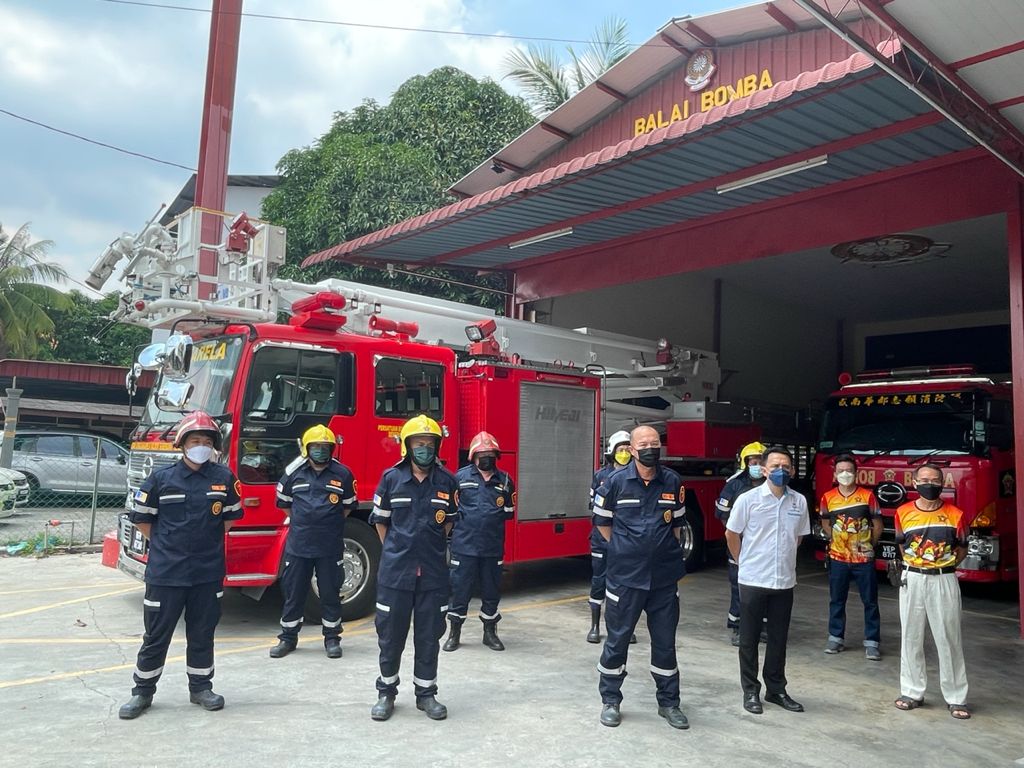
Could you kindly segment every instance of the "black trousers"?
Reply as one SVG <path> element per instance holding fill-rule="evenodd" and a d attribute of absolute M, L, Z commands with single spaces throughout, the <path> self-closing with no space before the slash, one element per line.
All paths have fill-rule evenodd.
<path fill-rule="evenodd" d="M 500 584 L 502 572 L 502 560 L 498 557 L 482 557 L 470 556 L 453 553 L 450 562 L 450 576 L 451 592 L 448 611 L 448 618 L 461 623 L 466 620 L 474 586 L 479 585 L 481 604 L 478 617 L 484 622 L 497 622 L 501 618 L 498 608 L 500 597 Z"/>
<path fill-rule="evenodd" d="M 186 654 L 186 671 L 189 683 L 189 689 L 192 693 L 211 689 L 214 672 L 214 633 L 221 614 L 220 599 L 224 593 L 221 581 L 185 587 L 174 587 L 146 584 L 144 603 L 144 630 L 143 644 L 138 654 L 132 695 L 153 695 L 163 670 L 170 642 L 179 619 L 184 611 L 187 647 Z"/>
<path fill-rule="evenodd" d="M 338 638 L 342 631 L 340 591 L 343 578 L 343 568 L 340 554 L 313 558 L 299 557 L 286 552 L 284 569 L 281 579 L 281 586 L 284 598 L 279 639 L 295 645 L 302 625 L 305 605 L 314 571 L 316 575 L 321 609 L 323 633 L 325 639 Z"/>
<path fill-rule="evenodd" d="M 589 602 L 592 606 L 601 606 L 605 601 L 607 541 L 595 529 L 590 536 L 592 575 Z"/>
<path fill-rule="evenodd" d="M 728 561 L 728 575 L 730 586 L 730 603 L 727 616 L 727 628 L 735 630 L 739 628 L 740 616 L 740 600 L 738 578 L 738 566 L 730 557 Z"/>
<path fill-rule="evenodd" d="M 440 641 L 445 629 L 447 588 L 406 590 L 394 589 L 378 585 L 375 624 L 378 637 L 380 674 L 375 684 L 379 695 L 397 696 L 402 652 L 405 647 L 411 620 L 414 628 L 414 658 L 413 679 L 416 698 L 435 695 L 437 691 L 437 671 Z"/>
<path fill-rule="evenodd" d="M 787 682 L 785 674 L 786 649 L 793 602 L 793 589 L 775 590 L 749 586 L 740 583 L 740 633 L 739 658 L 741 685 L 744 693 L 759 693 L 761 685 L 758 679 L 758 640 L 763 625 L 766 629 L 767 640 L 763 670 L 764 685 L 767 693 L 776 694 L 785 692 Z"/>

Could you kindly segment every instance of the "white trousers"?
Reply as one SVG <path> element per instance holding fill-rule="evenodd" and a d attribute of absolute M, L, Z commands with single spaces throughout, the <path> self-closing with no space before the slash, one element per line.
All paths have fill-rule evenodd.
<path fill-rule="evenodd" d="M 927 683 L 924 643 L 926 626 L 930 628 L 938 655 L 940 686 L 946 704 L 965 704 L 968 691 L 968 684 L 962 646 L 961 625 L 961 598 L 960 589 L 955 573 L 941 574 L 928 574 L 906 571 L 906 586 L 901 587 L 899 601 L 902 632 L 900 677 L 901 695 L 916 699 L 923 699 Z"/>

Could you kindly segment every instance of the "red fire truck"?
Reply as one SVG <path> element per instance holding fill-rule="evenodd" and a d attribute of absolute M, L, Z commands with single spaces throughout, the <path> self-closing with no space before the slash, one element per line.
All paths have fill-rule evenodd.
<path fill-rule="evenodd" d="M 221 457 L 240 478 L 245 516 L 226 536 L 227 585 L 257 598 L 278 578 L 287 528 L 275 501 L 275 483 L 298 452 L 298 436 L 312 424 L 327 423 L 344 441 L 336 454 L 356 475 L 360 509 L 346 524 L 344 605 L 350 618 L 372 611 L 380 543 L 367 521 L 377 479 L 399 459 L 398 429 L 409 416 L 425 412 L 444 426 L 441 458 L 453 469 L 465 458 L 471 436 L 485 428 L 502 443 L 502 467 L 512 474 L 519 490 L 515 518 L 507 524 L 505 563 L 587 554 L 590 519 L 587 502 L 590 478 L 600 458 L 602 436 L 637 423 L 658 424 L 666 435 L 666 460 L 686 473 L 688 493 L 684 545 L 691 568 L 701 562 L 704 542 L 725 537 L 713 513 L 714 501 L 737 446 L 757 436 L 743 410 L 715 402 L 720 371 L 714 353 L 585 329 L 569 330 L 499 317 L 481 308 L 336 280 L 309 285 L 273 279 L 284 253 L 284 230 L 240 216 L 230 225 L 224 243 L 200 244 L 198 216 L 189 211 L 167 229 L 150 225 L 140 235 L 120 238 L 118 252 L 105 254 L 93 269 L 100 285 L 121 258 L 129 262 L 122 276 L 127 286 L 116 319 L 170 332 L 170 337 L 145 349 L 129 376 L 129 388 L 143 369 L 159 370 L 159 378 L 132 439 L 128 484 L 133 491 L 151 471 L 178 460 L 171 443 L 182 412 L 202 408 L 223 423 L 225 449 Z M 144 573 L 147 542 L 123 515 L 117 532 L 109 537 L 109 563 L 139 578 Z M 203 300 L 195 267 L 200 248 L 218 253 L 218 279 Z"/>
<path fill-rule="evenodd" d="M 977 374 L 972 366 L 948 366 L 864 372 L 855 381 L 846 373 L 840 377 L 841 388 L 831 394 L 824 411 L 816 460 L 816 490 L 819 496 L 833 485 L 833 461 L 837 454 L 852 453 L 858 460 L 858 482 L 874 490 L 884 513 L 885 533 L 879 546 L 877 567 L 883 570 L 887 561 L 898 557 L 894 536 L 894 510 L 905 501 L 917 498 L 911 481 L 915 468 L 928 461 L 943 468 L 944 484 L 943 498 L 963 509 L 969 521 L 968 553 L 956 572 L 961 581 L 996 582 L 1017 580 L 1014 449 L 1010 386 Z"/>

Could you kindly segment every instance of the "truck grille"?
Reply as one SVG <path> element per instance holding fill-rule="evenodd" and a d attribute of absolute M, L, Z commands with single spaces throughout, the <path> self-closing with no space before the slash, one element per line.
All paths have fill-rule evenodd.
<path fill-rule="evenodd" d="M 133 491 L 139 488 L 144 479 L 154 471 L 173 464 L 179 459 L 180 454 L 172 452 L 132 451 L 130 455 L 127 474 L 129 489 Z"/>

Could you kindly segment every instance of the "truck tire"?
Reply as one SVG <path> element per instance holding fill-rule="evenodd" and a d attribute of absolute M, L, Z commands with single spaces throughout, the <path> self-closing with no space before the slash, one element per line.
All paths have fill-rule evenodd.
<path fill-rule="evenodd" d="M 381 555 L 381 542 L 375 530 L 362 520 L 350 518 L 346 521 L 343 556 L 344 579 L 341 591 L 343 620 L 349 621 L 369 615 L 375 607 L 376 597 L 377 571 Z M 304 612 L 307 623 L 319 623 L 321 619 L 318 585 L 314 574 Z"/>
<path fill-rule="evenodd" d="M 704 553 L 705 548 L 703 516 L 698 505 L 688 492 L 685 504 L 684 522 L 680 534 L 680 545 L 683 550 L 686 570 L 689 573 L 700 569 L 705 564 Z"/>

